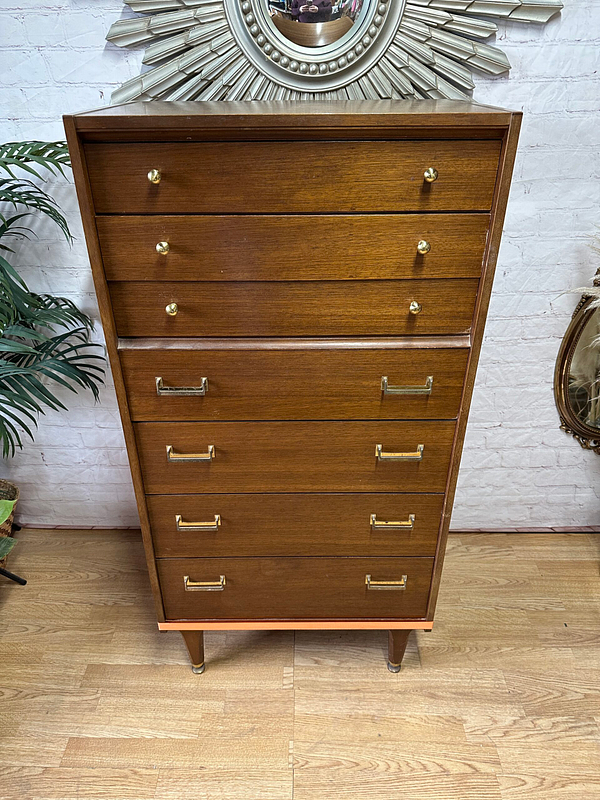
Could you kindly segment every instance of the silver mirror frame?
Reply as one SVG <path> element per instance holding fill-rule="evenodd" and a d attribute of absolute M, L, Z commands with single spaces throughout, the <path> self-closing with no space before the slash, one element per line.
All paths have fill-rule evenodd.
<path fill-rule="evenodd" d="M 497 76 L 510 70 L 510 63 L 501 49 L 485 42 L 499 30 L 493 19 L 545 23 L 562 9 L 562 0 L 372 0 L 364 5 L 354 27 L 333 44 L 312 48 L 293 44 L 279 32 L 269 17 L 266 0 L 124 0 L 131 10 L 142 15 L 119 20 L 112 25 L 106 39 L 120 47 L 146 45 L 143 63 L 149 69 L 125 82 L 112 94 L 112 103 L 153 100 L 232 100 L 427 99 L 467 99 L 474 86 L 473 70 Z"/>
<path fill-rule="evenodd" d="M 270 21 L 264 0 L 224 0 L 225 13 L 231 29 L 241 49 L 252 64 L 275 83 L 300 92 L 327 92 L 336 90 L 358 79 L 372 68 L 387 50 L 396 33 L 405 8 L 405 0 L 370 0 L 357 22 L 356 29 L 332 44 L 315 48 L 302 47 L 286 40 Z"/>

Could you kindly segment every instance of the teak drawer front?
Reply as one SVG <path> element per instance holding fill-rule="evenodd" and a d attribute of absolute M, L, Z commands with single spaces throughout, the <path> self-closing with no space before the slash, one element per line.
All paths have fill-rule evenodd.
<path fill-rule="evenodd" d="M 141 349 L 121 349 L 119 353 L 126 387 L 131 418 L 138 421 L 311 419 L 451 419 L 457 416 L 462 392 L 469 348 L 367 348 L 357 341 L 354 347 L 318 349 L 311 346 L 302 349 L 301 340 L 296 348 L 275 349 L 276 345 L 241 349 Z M 172 391 L 202 390 L 204 377 L 208 380 L 204 394 L 178 396 Z M 405 393 L 385 393 L 382 389 L 382 377 L 388 377 L 388 391 Z M 162 380 L 159 396 L 156 379 Z"/>
<path fill-rule="evenodd" d="M 396 211 L 449 211 L 490 210 L 501 148 L 501 140 L 426 140 L 421 141 L 218 142 L 190 143 L 91 143 L 84 145 L 95 210 L 99 214 L 140 213 L 306 213 Z M 424 172 L 431 167 L 437 169 L 439 177 L 433 184 L 424 181 Z M 150 169 L 160 170 L 160 184 L 151 184 L 147 176 Z"/>
<path fill-rule="evenodd" d="M 148 494 L 170 494 L 216 492 L 292 492 L 337 491 L 360 492 L 417 491 L 444 492 L 455 426 L 453 421 L 368 422 L 226 422 L 134 423 L 145 489 Z M 196 454 L 208 456 L 212 444 L 215 458 L 201 461 L 167 461 L 167 447 L 171 446 L 173 454 Z M 416 456 L 410 460 L 378 460 L 375 447 L 381 444 L 384 454 L 401 452 Z M 419 444 L 424 446 L 422 457 L 417 459 Z"/>
<path fill-rule="evenodd" d="M 209 559 L 189 558 L 185 559 L 158 559 L 157 565 L 167 619 L 285 619 L 420 618 L 425 617 L 434 559 L 426 558 L 245 558 Z M 213 582 L 218 586 L 222 575 L 226 584 L 221 591 L 185 591 L 184 576 L 193 582 Z M 367 574 L 374 581 L 406 581 L 406 589 L 383 590 L 368 589 L 365 580 Z"/>
<path fill-rule="evenodd" d="M 269 494 L 148 495 L 147 503 L 156 557 L 307 556 L 433 556 L 435 552 L 444 498 L 443 494 L 362 493 L 358 494 L 284 494 Z"/>
<path fill-rule="evenodd" d="M 478 285 L 475 279 L 433 280 L 366 281 L 339 281 L 159 283 L 155 282 L 113 282 L 109 283 L 117 334 L 122 337 L 281 336 L 360 336 L 383 335 L 396 336 L 428 334 L 460 334 L 470 331 Z M 165 307 L 176 302 L 178 309 L 176 316 L 168 316 Z M 409 309 L 412 300 L 422 305 L 421 313 L 412 314 Z"/>
<path fill-rule="evenodd" d="M 162 281 L 338 280 L 455 277 L 480 277 L 489 219 L 488 214 L 396 215 L 373 215 L 297 216 L 98 216 L 96 220 L 105 271 L 109 280 Z M 421 240 L 427 242 L 431 250 L 420 255 L 416 247 Z M 168 254 L 157 253 L 157 245 L 162 242 L 168 243 Z"/>

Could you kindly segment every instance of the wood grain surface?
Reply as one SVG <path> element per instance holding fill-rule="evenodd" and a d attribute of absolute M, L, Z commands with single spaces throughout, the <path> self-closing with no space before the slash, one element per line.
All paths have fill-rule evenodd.
<path fill-rule="evenodd" d="M 167 619 L 281 619 L 382 618 L 407 619 L 423 617 L 426 611 L 433 566 L 433 558 L 316 558 L 286 557 L 270 558 L 255 557 L 251 558 L 173 558 L 156 560 Z M 225 586 L 221 592 L 185 591 L 184 575 L 192 581 L 219 581 L 219 576 L 224 575 Z M 406 575 L 406 588 L 402 590 L 369 590 L 364 582 L 368 573 L 374 581 L 401 581 Z"/>
<path fill-rule="evenodd" d="M 237 800 L 306 800 L 407 797 L 430 800 L 596 800 L 600 791 L 600 616 L 598 612 L 600 543 L 598 535 L 451 535 L 433 632 L 411 634 L 401 673 L 393 675 L 386 670 L 387 631 L 213 632 L 205 634 L 207 671 L 194 676 L 180 633 L 158 633 L 142 546 L 138 531 L 21 531 L 8 566 L 29 579 L 26 587 L 0 581 L 0 727 L 0 783 L 2 800 Z"/>
<path fill-rule="evenodd" d="M 432 494 L 375 493 L 345 494 L 324 493 L 320 494 L 249 494 L 153 495 L 147 497 L 148 510 L 157 557 L 290 556 L 430 556 L 434 554 L 441 517 L 443 496 Z M 199 531 L 177 530 L 175 518 L 179 514 L 184 522 L 213 521 L 216 513 L 221 516 L 218 531 Z M 380 521 L 408 521 L 410 515 L 416 516 L 412 530 L 401 529 L 372 530 L 370 522 L 371 513 Z"/>
<path fill-rule="evenodd" d="M 121 337 L 276 336 L 385 336 L 461 334 L 470 331 L 478 286 L 476 279 L 421 279 L 415 280 L 240 282 L 109 282 L 117 334 Z M 176 316 L 166 315 L 165 307 L 175 302 L 179 309 Z M 417 315 L 409 312 L 411 301 L 419 302 L 423 308 Z"/>
<path fill-rule="evenodd" d="M 501 140 L 452 141 L 441 139 L 409 142 L 393 141 L 324 141 L 314 145 L 305 140 L 291 144 L 287 142 L 126 143 L 120 142 L 88 143 L 84 145 L 96 214 L 264 213 L 395 212 L 418 211 L 488 211 L 491 207 L 501 146 Z M 427 184 L 422 175 L 430 167 L 437 168 L 439 176 L 435 183 Z M 146 176 L 150 169 L 160 170 L 162 177 L 160 184 L 152 185 Z M 309 161 L 300 155 L 303 150 L 310 150 Z"/>
<path fill-rule="evenodd" d="M 438 492 L 444 489 L 455 427 L 452 421 L 368 422 L 268 422 L 134 423 L 146 493 L 151 494 L 238 492 L 292 492 L 337 491 L 362 492 L 415 491 Z M 385 452 L 416 452 L 419 444 L 425 445 L 421 461 L 377 461 L 375 454 L 376 444 L 382 444 Z M 216 449 L 213 461 L 168 463 L 166 453 L 169 444 L 177 454 L 206 453 L 210 444 Z"/>
<path fill-rule="evenodd" d="M 107 280 L 161 281 L 342 280 L 371 279 L 479 277 L 489 222 L 489 214 L 455 214 L 429 215 L 292 215 L 114 216 L 96 216 L 96 223 Z M 428 241 L 432 249 L 423 256 L 416 251 L 419 240 Z M 156 244 L 165 241 L 170 245 L 167 256 L 157 253 Z"/>
<path fill-rule="evenodd" d="M 120 349 L 120 358 L 132 419 L 138 421 L 311 419 L 363 419 L 456 418 L 460 402 L 468 353 L 466 348 L 429 349 L 425 348 L 376 349 L 359 345 L 340 349 L 305 347 L 300 340 L 294 348 L 276 349 L 263 342 L 251 350 L 246 347 L 238 349 Z M 156 377 L 161 377 L 165 386 L 174 388 L 199 386 L 203 377 L 208 378 L 208 390 L 204 396 L 185 396 L 157 395 Z M 382 376 L 387 376 L 390 385 L 425 386 L 430 375 L 433 379 L 431 394 L 384 394 L 381 389 Z"/>

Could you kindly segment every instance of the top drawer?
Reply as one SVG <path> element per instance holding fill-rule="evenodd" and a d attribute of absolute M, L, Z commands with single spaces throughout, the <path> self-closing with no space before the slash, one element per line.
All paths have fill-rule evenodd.
<path fill-rule="evenodd" d="M 428 140 L 424 141 L 207 142 L 203 143 L 88 143 L 85 149 L 95 208 L 97 213 L 283 213 L 438 211 L 488 211 L 491 207 L 501 146 L 500 140 Z M 428 184 L 423 173 L 430 168 L 437 170 L 437 180 Z M 147 175 L 151 169 L 160 172 L 160 182 L 152 183 Z"/>

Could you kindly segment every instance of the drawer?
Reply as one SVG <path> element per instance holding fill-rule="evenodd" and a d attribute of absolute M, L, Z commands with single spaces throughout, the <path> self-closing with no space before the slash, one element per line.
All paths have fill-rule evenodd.
<path fill-rule="evenodd" d="M 455 427 L 453 421 L 421 421 L 399 422 L 362 421 L 358 422 L 226 422 L 134 423 L 145 489 L 148 494 L 223 492 L 282 492 L 345 491 L 354 492 L 411 491 L 444 492 Z M 384 453 L 408 453 L 411 460 L 381 460 L 376 457 L 376 447 L 380 443 Z M 177 455 L 197 454 L 207 458 L 210 444 L 214 449 L 214 458 L 200 461 L 177 459 Z M 176 460 L 168 461 L 166 448 L 170 446 Z"/>
<path fill-rule="evenodd" d="M 427 140 L 423 141 L 214 142 L 196 143 L 89 143 L 84 145 L 95 210 L 99 214 L 140 213 L 299 213 L 399 211 L 488 211 L 491 207 L 501 147 L 501 140 Z M 424 181 L 424 172 L 431 166 L 439 172 L 434 184 Z M 150 184 L 147 173 L 154 168 L 161 173 L 160 184 Z M 308 147 L 309 157 L 298 157 Z"/>
<path fill-rule="evenodd" d="M 325 280 L 480 277 L 490 216 L 481 214 L 406 215 L 264 216 L 97 216 L 96 221 L 105 271 L 108 280 L 226 281 Z M 416 248 L 420 240 L 429 243 L 430 251 L 421 255 Z M 168 243 L 168 253 L 157 253 L 157 244 Z"/>
<path fill-rule="evenodd" d="M 162 283 L 154 282 L 113 282 L 109 284 L 118 336 L 123 337 L 282 336 L 348 336 L 436 334 L 459 334 L 468 332 L 471 326 L 478 284 L 475 279 L 431 280 L 366 281 L 327 281 Z M 177 315 L 169 316 L 165 311 L 167 304 L 177 305 Z M 420 304 L 421 313 L 412 314 L 409 309 L 413 300 Z"/>
<path fill-rule="evenodd" d="M 188 558 L 184 559 L 158 559 L 157 565 L 167 619 L 342 619 L 365 618 L 413 619 L 425 617 L 433 567 L 433 558 L 247 558 L 208 559 Z M 185 575 L 193 582 L 212 582 L 218 591 L 186 590 L 184 586 Z M 405 589 L 367 588 L 366 575 L 371 575 L 371 581 L 405 583 Z M 224 586 L 221 590 L 221 576 L 224 576 Z"/>
<path fill-rule="evenodd" d="M 148 495 L 147 503 L 156 557 L 309 556 L 433 556 L 435 552 L 444 498 L 442 494 L 359 493 L 354 494 L 217 494 L 195 495 Z"/>
<path fill-rule="evenodd" d="M 458 415 L 469 348 L 367 347 L 358 339 L 342 348 L 311 344 L 288 347 L 275 343 L 249 348 L 241 343 L 226 349 L 220 343 L 204 348 L 201 343 L 193 349 L 123 349 L 119 351 L 131 417 L 137 421 L 312 419 L 408 419 L 412 418 L 451 419 Z M 382 380 L 388 378 L 386 391 L 382 391 Z"/>

